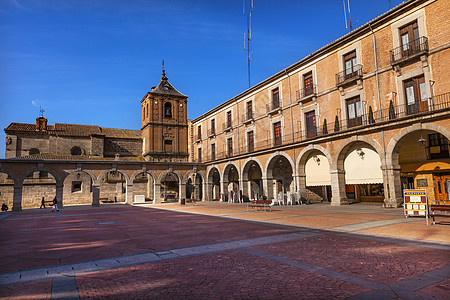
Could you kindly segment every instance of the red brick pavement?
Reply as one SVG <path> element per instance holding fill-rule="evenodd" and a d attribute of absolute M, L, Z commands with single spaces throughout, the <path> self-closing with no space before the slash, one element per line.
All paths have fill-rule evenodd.
<path fill-rule="evenodd" d="M 442 299 L 450 299 L 450 279 L 449 279 L 442 281 L 435 284 L 427 287 L 423 289 L 419 290 L 419 293 L 433 298 Z"/>
<path fill-rule="evenodd" d="M 231 251 L 178 259 L 102 272 L 98 272 L 76 277 L 80 299 L 245 299 L 331 299 L 343 299 L 369 290 L 366 288 L 337 279 L 324 276 L 237 251 Z"/>
<path fill-rule="evenodd" d="M 450 259 L 448 252 L 444 251 L 400 245 L 334 235 L 323 235 L 297 241 L 280 243 L 262 246 L 252 247 L 256 250 L 265 252 L 329 269 L 386 284 L 390 284 L 406 278 L 409 278 L 444 266 L 450 264 Z"/>
<path fill-rule="evenodd" d="M 257 224 L 240 221 L 137 207 L 129 207 L 125 206 L 117 209 L 108 208 L 69 210 L 62 211 L 61 218 L 48 210 L 32 213 L 23 212 L 0 222 L 0 231 L 2 235 L 0 242 L 0 271 L 4 272 L 91 260 L 146 252 L 207 244 L 280 234 L 295 231 L 263 223 Z"/>
<path fill-rule="evenodd" d="M 25 283 L 8 286 L 0 287 L 0 299 L 28 300 L 37 299 L 51 299 L 51 290 L 52 280 L 45 280 L 39 281 L 29 283 Z"/>

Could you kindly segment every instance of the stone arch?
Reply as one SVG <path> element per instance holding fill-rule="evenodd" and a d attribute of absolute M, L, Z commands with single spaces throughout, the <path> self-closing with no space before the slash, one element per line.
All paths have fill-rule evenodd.
<path fill-rule="evenodd" d="M 118 169 L 110 169 L 102 171 L 100 175 L 98 176 L 97 181 L 99 184 L 103 178 L 104 178 L 107 173 L 112 172 L 118 172 L 122 174 L 125 178 L 125 181 L 127 185 L 130 181 L 130 179 L 129 177 L 125 172 Z"/>
<path fill-rule="evenodd" d="M 130 185 L 127 186 L 127 192 L 132 199 L 134 199 L 133 203 L 137 203 L 153 200 L 154 204 L 156 200 L 156 183 L 158 179 L 154 173 L 149 170 L 145 170 L 141 169 L 136 171 L 131 175 L 130 180 Z M 139 174 L 146 174 L 151 178 L 146 178 L 147 181 L 139 181 L 135 182 Z M 138 195 L 138 197 L 135 196 Z"/>
<path fill-rule="evenodd" d="M 16 176 L 11 172 L 9 170 L 3 169 L 0 168 L 0 173 L 4 173 L 6 174 L 14 180 L 14 182 L 15 184 L 18 180 Z"/>
<path fill-rule="evenodd" d="M 135 172 L 131 175 L 130 180 L 131 183 L 134 182 L 135 179 L 137 175 L 142 174 L 140 173 L 145 173 L 151 176 L 155 183 L 158 179 L 158 177 L 152 172 L 148 170 L 139 170 Z"/>
<path fill-rule="evenodd" d="M 310 152 L 315 151 L 315 150 L 320 152 L 326 157 L 328 161 L 330 166 L 332 166 L 332 162 L 333 162 L 332 158 L 329 152 L 323 147 L 319 145 L 310 144 L 299 153 L 297 160 L 297 174 L 302 175 L 304 175 L 304 167 L 302 169 L 301 165 L 305 166 L 306 161 Z"/>
<path fill-rule="evenodd" d="M 179 202 L 183 197 L 184 199 L 183 182 L 183 177 L 178 171 L 172 170 L 164 170 L 160 175 L 158 179 L 158 183 L 160 187 L 160 189 L 164 189 L 159 193 L 164 192 L 163 198 L 164 196 L 165 201 L 175 201 L 178 199 Z M 164 184 L 166 176 L 170 174 L 174 174 L 175 175 L 177 180 L 176 182 L 178 186 L 176 191 L 175 186 L 171 186 L 169 185 L 166 189 Z M 157 198 L 161 195 L 156 195 Z"/>
<path fill-rule="evenodd" d="M 169 173 L 175 173 L 173 174 L 177 175 L 178 181 L 180 185 L 184 182 L 182 182 L 183 177 L 178 171 L 174 170 L 170 171 L 172 170 L 167 170 L 163 171 L 160 175 L 158 179 L 158 183 L 161 183 L 161 180 Z"/>
<path fill-rule="evenodd" d="M 344 159 L 347 154 L 347 152 L 354 144 L 358 142 L 362 142 L 367 144 L 374 148 L 380 157 L 380 159 L 383 163 L 383 150 L 381 146 L 374 140 L 368 138 L 364 136 L 353 136 L 347 139 L 338 146 L 335 153 L 334 160 L 332 160 L 331 169 L 338 170 L 343 170 L 343 165 Z"/>
<path fill-rule="evenodd" d="M 105 170 L 98 176 L 96 184 L 94 189 L 98 189 L 99 199 L 103 201 L 114 202 L 128 202 L 128 190 L 130 183 L 130 179 L 128 175 L 123 171 L 119 169 L 109 169 Z M 119 182 L 122 184 L 120 194 L 119 191 L 118 181 L 109 182 L 106 180 L 102 182 L 106 175 L 111 172 L 116 172 L 121 174 L 124 178 L 124 182 Z M 111 190 L 111 186 L 115 183 L 116 185 L 116 190 Z M 102 190 L 102 185 L 107 185 L 105 186 L 110 187 L 105 191 L 105 187 Z M 93 206 L 97 205 L 96 201 L 97 200 L 93 199 Z M 107 198 L 103 200 L 99 198 Z M 105 196 L 106 193 L 106 197 Z"/>
<path fill-rule="evenodd" d="M 82 148 L 78 146 L 73 146 L 75 147 L 72 147 L 70 151 L 71 155 L 78 156 L 83 154 L 83 152 Z"/>
<path fill-rule="evenodd" d="M 57 183 L 57 184 L 62 182 L 57 174 L 54 170 L 46 168 L 31 168 L 29 169 L 23 173 L 21 177 L 19 177 L 18 183 L 23 183 L 24 180 L 27 176 L 30 173 L 38 171 L 43 171 L 48 173 L 52 175 Z"/>
<path fill-rule="evenodd" d="M 17 210 L 18 209 L 14 207 L 14 190 L 16 186 L 17 182 L 17 179 L 15 175 L 8 170 L 0 168 L 0 183 L 3 184 L 2 191 L 2 193 L 0 193 L 0 203 L 5 203 L 11 211 L 11 209 Z M 9 183 L 9 180 L 12 180 L 12 183 Z"/>
<path fill-rule="evenodd" d="M 70 195 L 68 198 L 70 202 L 69 205 L 72 204 L 92 204 L 94 200 L 93 197 L 92 191 L 97 179 L 94 173 L 88 170 L 84 170 L 73 169 L 69 170 L 66 170 L 61 179 L 63 186 L 63 197 Z M 89 179 L 89 188 L 88 193 L 84 187 L 87 182 L 85 177 L 79 174 L 81 173 L 86 174 Z M 78 173 L 76 178 L 72 178 L 72 180 L 69 184 L 65 182 L 67 178 L 74 177 L 70 175 Z M 66 201 L 65 205 L 69 204 L 68 203 Z"/>
<path fill-rule="evenodd" d="M 292 159 L 289 155 L 284 152 L 280 151 L 276 151 L 268 158 L 264 171 L 266 176 L 268 177 L 269 175 L 269 165 L 273 163 L 273 159 L 278 156 L 282 156 L 287 159 L 291 166 L 292 170 L 293 171 L 294 171 L 295 165 Z"/>
<path fill-rule="evenodd" d="M 82 170 L 72 169 L 70 170 L 66 170 L 66 171 L 62 177 L 61 180 L 63 183 L 67 177 L 68 176 L 73 173 L 80 172 L 81 172 L 85 173 L 89 175 L 91 179 L 93 184 L 96 183 L 97 179 L 94 173 L 88 170 Z"/>
<path fill-rule="evenodd" d="M 221 176 L 222 180 L 224 180 L 226 175 L 228 175 L 229 169 L 232 166 L 234 166 L 236 169 L 238 173 L 239 178 L 241 178 L 240 170 L 236 163 L 234 161 L 231 161 L 227 162 L 223 169 Z"/>
<path fill-rule="evenodd" d="M 207 180 L 206 184 L 207 190 L 206 197 L 207 195 L 207 200 L 215 200 L 219 198 L 220 198 L 221 188 L 221 173 L 219 168 L 217 165 L 213 165 L 208 169 L 207 174 Z M 218 179 L 213 177 L 216 173 L 217 175 Z"/>
<path fill-rule="evenodd" d="M 437 132 L 443 135 L 450 141 L 450 129 L 437 124 L 429 123 L 417 123 L 402 129 L 390 140 L 386 151 L 387 161 L 387 165 L 398 166 L 398 157 L 399 151 L 404 142 L 406 137 L 412 133 L 417 131 L 424 130 L 428 130 Z"/>
<path fill-rule="evenodd" d="M 22 193 L 20 202 L 15 209 L 20 210 L 22 207 L 27 208 L 35 208 L 40 206 L 42 197 L 45 197 L 46 200 L 50 200 L 56 197 L 58 201 L 58 206 L 63 206 L 63 182 L 57 172 L 51 169 L 47 168 L 34 167 L 29 169 L 23 173 L 19 180 L 14 184 L 20 188 Z M 32 178 L 27 178 L 28 175 L 35 172 L 46 172 L 51 175 L 52 175 L 53 179 L 46 177 L 41 178 L 39 174 L 39 182 L 32 182 L 35 180 Z M 39 188 L 39 194 L 36 194 L 36 189 L 35 191 L 37 185 L 41 185 Z M 16 206 L 16 202 L 14 205 Z"/>
<path fill-rule="evenodd" d="M 189 170 L 185 175 L 183 179 L 184 184 L 185 182 L 186 190 L 186 196 L 188 199 L 188 183 L 191 175 L 200 175 L 200 177 L 195 176 L 195 181 L 193 182 L 194 192 L 194 198 L 200 200 L 204 201 L 205 189 L 206 182 L 204 173 L 203 172 L 196 170 L 197 171 L 191 170 Z M 199 185 L 198 189 L 194 187 L 196 187 L 196 185 Z M 191 197 L 192 199 L 192 194 Z"/>
<path fill-rule="evenodd" d="M 258 158 L 252 157 L 248 157 L 243 164 L 242 172 L 242 188 L 244 197 L 248 197 L 248 199 L 254 199 L 256 196 L 256 194 L 261 195 L 263 192 L 263 178 L 265 178 L 264 168 Z M 251 167 L 253 170 L 252 175 L 254 175 L 254 178 L 248 178 L 251 171 Z M 258 179 L 258 169 L 259 169 L 260 175 Z"/>
<path fill-rule="evenodd" d="M 196 173 L 194 174 L 199 174 L 202 178 L 202 179 L 205 183 L 205 173 L 204 175 L 202 171 L 199 171 L 189 170 L 185 175 L 183 178 L 183 182 L 186 183 L 187 183 L 188 180 L 190 175 Z"/>
<path fill-rule="evenodd" d="M 222 193 L 229 194 L 229 190 L 231 189 L 235 192 L 238 192 L 241 187 L 240 188 L 240 183 L 242 176 L 240 170 L 240 169 L 235 162 L 228 161 L 223 170 L 222 181 L 223 185 L 222 189 Z M 231 169 L 232 170 L 236 170 L 235 171 L 237 175 L 237 180 L 231 181 L 231 183 L 229 179 Z"/>

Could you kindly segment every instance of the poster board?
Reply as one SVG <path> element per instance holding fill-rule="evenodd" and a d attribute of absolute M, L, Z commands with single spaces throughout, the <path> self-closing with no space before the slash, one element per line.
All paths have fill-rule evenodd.
<path fill-rule="evenodd" d="M 428 201 L 427 194 L 426 190 L 419 189 L 415 190 L 408 189 L 404 191 L 404 213 L 406 217 L 413 216 L 422 216 L 426 217 L 427 224 L 428 226 Z"/>

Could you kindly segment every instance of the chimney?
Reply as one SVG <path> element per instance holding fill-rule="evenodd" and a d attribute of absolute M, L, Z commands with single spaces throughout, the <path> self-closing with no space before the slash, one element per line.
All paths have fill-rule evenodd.
<path fill-rule="evenodd" d="M 47 119 L 42 116 L 40 116 L 40 117 L 36 119 L 36 131 L 47 131 Z"/>

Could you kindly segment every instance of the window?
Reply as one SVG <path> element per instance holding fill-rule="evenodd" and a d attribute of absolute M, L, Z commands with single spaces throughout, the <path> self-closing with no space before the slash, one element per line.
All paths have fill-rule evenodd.
<path fill-rule="evenodd" d="M 281 131 L 281 122 L 278 122 L 273 124 L 274 132 L 274 145 L 276 146 L 280 146 L 282 144 Z"/>
<path fill-rule="evenodd" d="M 362 124 L 362 108 L 360 98 L 358 95 L 357 97 L 351 98 L 346 101 L 347 106 L 348 126 L 349 127 L 357 126 Z"/>
<path fill-rule="evenodd" d="M 345 80 L 355 77 L 357 74 L 357 67 L 356 50 L 355 50 L 343 56 L 345 72 L 344 71 L 345 76 Z"/>
<path fill-rule="evenodd" d="M 147 102 L 146 108 L 147 106 L 146 111 L 146 116 L 148 119 L 149 111 L 149 105 Z"/>
<path fill-rule="evenodd" d="M 418 24 L 416 20 L 414 22 L 407 25 L 399 29 L 400 33 L 400 37 L 402 53 L 402 57 L 406 57 L 415 52 L 413 51 L 419 50 L 420 45 L 419 38 Z"/>
<path fill-rule="evenodd" d="M 215 134 L 215 119 L 212 119 L 211 122 L 211 134 Z"/>
<path fill-rule="evenodd" d="M 171 103 L 167 102 L 164 105 L 164 118 L 166 118 L 171 119 L 172 117 L 172 107 Z"/>
<path fill-rule="evenodd" d="M 227 128 L 232 126 L 232 116 L 231 111 L 228 111 L 227 114 L 227 124 L 226 122 Z"/>
<path fill-rule="evenodd" d="M 81 192 L 82 188 L 82 182 L 80 181 L 73 181 L 72 184 L 72 193 L 79 192 Z"/>
<path fill-rule="evenodd" d="M 142 110 L 143 108 L 142 113 L 142 119 L 144 122 L 145 118 L 145 107 L 143 104 Z"/>
<path fill-rule="evenodd" d="M 197 159 L 199 159 L 196 161 L 201 162 L 202 162 L 202 148 L 198 148 L 198 155 Z"/>
<path fill-rule="evenodd" d="M 173 141 L 171 140 L 164 140 L 164 149 L 166 152 L 170 152 L 173 151 Z"/>
<path fill-rule="evenodd" d="M 31 148 L 29 151 L 29 155 L 31 155 L 40 154 L 40 150 L 36 148 Z"/>
<path fill-rule="evenodd" d="M 211 144 L 211 160 L 215 160 L 216 156 L 216 146 L 215 144 Z"/>
<path fill-rule="evenodd" d="M 227 152 L 228 156 L 232 156 L 233 154 L 233 142 L 232 138 L 228 138 L 227 141 Z"/>
<path fill-rule="evenodd" d="M 304 75 L 303 74 L 304 88 L 304 97 L 308 96 L 314 93 L 313 84 L 313 82 L 312 71 L 308 73 Z"/>
<path fill-rule="evenodd" d="M 247 134 L 248 150 L 248 152 L 253 152 L 254 150 L 254 132 L 252 131 L 248 131 Z"/>
<path fill-rule="evenodd" d="M 49 177 L 48 172 L 44 171 L 40 171 L 39 174 L 39 178 L 48 178 Z"/>
<path fill-rule="evenodd" d="M 405 94 L 407 105 L 407 114 L 415 114 L 428 111 L 428 105 L 426 89 L 425 81 L 423 74 L 421 76 L 409 79 L 404 81 Z"/>
<path fill-rule="evenodd" d="M 316 136 L 317 135 L 317 131 L 316 120 L 315 111 L 311 111 L 305 114 L 306 120 L 306 134 L 307 138 L 311 138 Z"/>
<path fill-rule="evenodd" d="M 278 87 L 272 90 L 272 109 L 279 108 L 280 106 L 279 92 L 279 88 Z"/>
<path fill-rule="evenodd" d="M 450 158 L 449 157 L 449 142 L 447 138 L 441 134 L 437 133 L 433 133 L 435 134 L 428 134 L 430 159 Z"/>
<path fill-rule="evenodd" d="M 202 135 L 201 132 L 201 126 L 200 124 L 197 128 L 197 139 L 200 140 Z"/>
<path fill-rule="evenodd" d="M 76 146 L 74 146 L 71 150 L 71 155 L 82 155 L 82 151 L 80 147 Z"/>
<path fill-rule="evenodd" d="M 252 101 L 248 101 L 250 102 L 247 102 L 247 112 L 246 119 L 248 120 L 253 118 L 252 103 Z"/>

